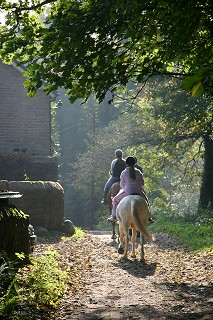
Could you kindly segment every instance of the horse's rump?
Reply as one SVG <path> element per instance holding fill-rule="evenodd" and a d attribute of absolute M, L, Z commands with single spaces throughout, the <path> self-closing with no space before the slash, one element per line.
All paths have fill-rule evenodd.
<path fill-rule="evenodd" d="M 117 210 L 117 216 L 119 223 L 122 223 L 124 228 L 126 229 L 132 226 L 131 225 L 131 224 L 135 225 L 136 229 L 140 231 L 143 235 L 143 236 L 149 240 L 152 240 L 152 235 L 148 232 L 147 227 L 148 220 L 150 216 L 149 208 L 147 204 L 147 203 L 143 197 L 136 195 L 130 195 L 125 197 L 124 197 L 118 205 Z"/>

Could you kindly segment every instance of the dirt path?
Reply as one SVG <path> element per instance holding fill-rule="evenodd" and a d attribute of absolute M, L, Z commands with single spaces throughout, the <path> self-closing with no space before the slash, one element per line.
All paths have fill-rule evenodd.
<path fill-rule="evenodd" d="M 113 242 L 108 234 L 87 234 L 86 239 L 65 241 L 51 245 L 63 255 L 62 262 L 64 266 L 69 265 L 71 270 L 72 278 L 76 285 L 77 290 L 73 291 L 72 283 L 70 283 L 69 290 L 58 307 L 57 311 L 51 319 L 58 319 L 69 320 L 73 319 L 84 320 L 149 320 L 153 319 L 164 320 L 180 320 L 197 319 L 208 320 L 213 319 L 212 275 L 213 257 L 212 252 L 206 252 L 201 254 L 189 253 L 171 237 L 160 234 L 154 234 L 155 242 L 145 244 L 145 264 L 139 262 L 139 254 L 137 259 L 123 260 L 117 252 L 117 242 Z M 48 245 L 40 245 L 39 251 L 43 248 Z"/>

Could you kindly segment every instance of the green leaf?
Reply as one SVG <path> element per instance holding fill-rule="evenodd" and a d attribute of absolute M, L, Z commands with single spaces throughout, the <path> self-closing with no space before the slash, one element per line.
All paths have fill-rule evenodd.
<path fill-rule="evenodd" d="M 182 82 L 182 87 L 184 90 L 188 90 L 191 91 L 196 84 L 200 82 L 200 78 L 196 76 L 187 76 L 189 77 L 184 78 Z"/>
<path fill-rule="evenodd" d="M 192 96 L 199 96 L 203 95 L 204 91 L 204 87 L 200 81 L 198 84 L 197 82 L 197 84 L 193 86 L 192 91 Z"/>

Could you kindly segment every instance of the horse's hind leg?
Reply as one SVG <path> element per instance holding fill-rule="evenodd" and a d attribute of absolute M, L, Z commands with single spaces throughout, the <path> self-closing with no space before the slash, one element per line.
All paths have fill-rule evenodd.
<path fill-rule="evenodd" d="M 140 233 L 140 242 L 141 246 L 140 253 L 140 261 L 145 262 L 144 255 L 144 245 L 145 239 L 141 232 Z"/>
<path fill-rule="evenodd" d="M 129 247 L 129 225 L 128 227 L 124 229 L 125 239 L 125 245 L 124 256 L 122 257 L 127 258 Z"/>
<path fill-rule="evenodd" d="M 114 222 L 112 222 L 112 234 L 111 239 L 116 239 L 117 235 L 116 237 L 115 227 L 116 223 Z"/>
<path fill-rule="evenodd" d="M 135 250 L 136 242 L 136 230 L 134 226 L 132 229 L 132 251 L 131 256 L 132 258 L 136 258 Z"/>
<path fill-rule="evenodd" d="M 123 254 L 124 252 L 124 235 L 123 226 L 121 222 L 119 222 L 119 241 L 118 252 L 119 254 Z"/>

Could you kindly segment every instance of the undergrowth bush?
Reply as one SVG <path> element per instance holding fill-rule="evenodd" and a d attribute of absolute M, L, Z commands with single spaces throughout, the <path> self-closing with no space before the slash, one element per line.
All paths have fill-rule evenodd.
<path fill-rule="evenodd" d="M 60 258 L 58 253 L 49 249 L 38 258 L 30 257 L 30 264 L 27 265 L 22 263 L 25 257 L 24 254 L 20 254 L 16 253 L 17 261 L 15 262 L 9 260 L 6 254 L 0 252 L 0 320 L 28 320 L 36 317 L 37 312 L 39 320 L 42 313 L 42 319 L 48 318 L 48 314 L 56 307 L 65 290 L 67 283 L 72 284 L 68 276 L 69 272 L 69 266 L 60 266 Z M 79 238 L 84 236 L 85 232 L 80 227 L 75 227 L 75 233 L 71 238 Z M 60 240 L 69 242 L 71 237 L 60 236 Z"/>
<path fill-rule="evenodd" d="M 55 307 L 63 294 L 65 290 L 68 277 L 68 270 L 62 270 L 59 261 L 59 256 L 56 251 L 48 250 L 41 256 L 36 259 L 31 258 L 31 264 L 19 269 L 9 286 L 6 293 L 0 299 L 0 316 L 2 315 L 6 319 L 25 319 L 21 313 L 27 309 L 34 310 L 38 309 L 47 311 Z M 30 319 L 27 315 L 26 319 Z"/>
<path fill-rule="evenodd" d="M 2 251 L 1 253 L 0 251 L 0 297 L 6 293 L 9 286 L 16 274 L 18 269 L 17 262 L 10 261 L 6 253 Z"/>

